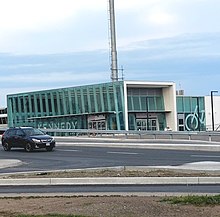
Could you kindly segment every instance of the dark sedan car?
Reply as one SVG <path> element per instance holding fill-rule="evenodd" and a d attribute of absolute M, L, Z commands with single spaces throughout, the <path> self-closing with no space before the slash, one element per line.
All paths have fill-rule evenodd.
<path fill-rule="evenodd" d="M 12 147 L 20 148 L 24 148 L 26 152 L 30 152 L 34 150 L 35 149 L 39 149 L 44 148 L 48 151 L 52 151 L 55 146 L 55 140 L 50 136 L 41 131 L 41 130 L 30 127 L 21 127 L 17 128 L 10 128 L 6 130 L 2 136 L 2 145 L 5 151 L 10 151 Z"/>

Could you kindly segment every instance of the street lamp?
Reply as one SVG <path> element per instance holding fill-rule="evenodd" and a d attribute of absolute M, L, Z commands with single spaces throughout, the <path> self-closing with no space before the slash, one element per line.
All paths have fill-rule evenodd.
<path fill-rule="evenodd" d="M 147 121 L 147 130 L 149 130 L 149 116 L 148 103 L 148 97 L 146 97 L 146 107 Z"/>
<path fill-rule="evenodd" d="M 212 117 L 212 129 L 214 132 L 214 117 L 213 104 L 213 93 L 218 93 L 218 91 L 211 91 L 211 103 Z"/>

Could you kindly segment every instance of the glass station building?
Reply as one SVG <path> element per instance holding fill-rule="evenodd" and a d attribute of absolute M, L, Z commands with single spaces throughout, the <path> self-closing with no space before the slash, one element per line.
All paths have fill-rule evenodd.
<path fill-rule="evenodd" d="M 7 95 L 8 121 L 8 127 L 21 126 L 31 126 L 41 128 L 66 129 L 86 129 L 109 130 L 163 130 L 168 126 L 174 130 L 178 129 L 177 125 L 176 94 L 175 83 L 171 82 L 146 82 L 123 81 L 112 82 L 100 84 L 73 87 L 22 93 Z M 180 122 L 182 116 L 178 116 Z M 184 109 L 182 113 L 187 112 Z"/>
<path fill-rule="evenodd" d="M 184 96 L 177 91 L 173 82 L 146 82 L 124 81 L 113 82 L 98 84 L 40 91 L 12 94 L 7 96 L 8 127 L 23 126 L 31 126 L 39 128 L 64 129 L 84 129 L 107 130 L 135 130 L 152 131 L 156 130 L 163 131 L 168 127 L 174 131 L 204 131 L 212 127 L 207 125 L 207 118 L 211 124 L 210 110 L 210 96 L 208 102 L 205 96 L 194 97 L 190 96 Z M 216 129 L 220 126 L 217 122 Z"/>

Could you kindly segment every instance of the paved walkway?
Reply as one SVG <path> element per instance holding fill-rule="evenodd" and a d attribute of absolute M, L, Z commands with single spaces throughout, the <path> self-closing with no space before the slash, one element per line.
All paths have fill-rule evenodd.
<path fill-rule="evenodd" d="M 0 169 L 9 167 L 13 167 L 21 165 L 23 163 L 19 160 L 15 159 L 0 159 Z"/>
<path fill-rule="evenodd" d="M 197 162 L 189 163 L 177 166 L 159 166 L 147 167 L 150 168 L 159 169 L 163 169 L 186 170 L 205 171 L 220 172 L 220 162 L 210 161 L 204 161 L 200 162 Z"/>

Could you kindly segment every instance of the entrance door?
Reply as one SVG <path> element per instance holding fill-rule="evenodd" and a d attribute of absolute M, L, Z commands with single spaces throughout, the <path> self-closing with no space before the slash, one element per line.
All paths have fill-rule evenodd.
<path fill-rule="evenodd" d="M 153 131 L 151 130 L 156 131 L 157 129 L 157 119 L 155 118 L 151 118 L 149 119 L 148 120 L 148 126 L 147 123 L 147 119 L 136 119 L 136 124 L 137 130 L 141 130 L 145 131 L 148 130 Z"/>
<path fill-rule="evenodd" d="M 185 118 L 184 114 L 178 114 L 178 127 L 179 131 L 185 131 Z"/>
<path fill-rule="evenodd" d="M 137 119 L 136 122 L 137 130 L 145 130 L 146 132 L 147 128 L 147 120 L 145 119 Z"/>
<path fill-rule="evenodd" d="M 149 119 L 149 130 L 156 131 L 157 129 L 157 119 Z"/>

